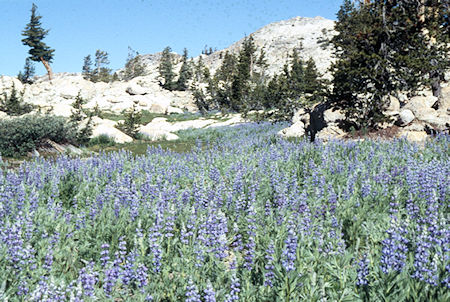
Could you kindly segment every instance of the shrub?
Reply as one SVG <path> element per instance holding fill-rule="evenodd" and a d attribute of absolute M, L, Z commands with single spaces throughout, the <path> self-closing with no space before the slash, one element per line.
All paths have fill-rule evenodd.
<path fill-rule="evenodd" d="M 33 110 L 33 106 L 30 104 L 24 103 L 23 98 L 24 91 L 19 93 L 16 88 L 14 83 L 9 96 L 6 91 L 3 94 L 3 99 L 0 99 L 0 110 L 10 115 L 15 115 L 13 116 L 22 115 L 30 112 Z"/>
<path fill-rule="evenodd" d="M 109 136 L 105 134 L 103 134 L 92 138 L 89 142 L 89 146 L 99 145 L 102 146 L 114 146 L 115 144 L 115 143 L 114 139 Z"/>
<path fill-rule="evenodd" d="M 31 151 L 45 144 L 46 140 L 50 140 L 59 143 L 76 143 L 76 131 L 72 125 L 64 118 L 50 115 L 29 115 L 27 116 L 4 120 L 0 120 L 0 155 L 10 157 L 22 156 Z"/>

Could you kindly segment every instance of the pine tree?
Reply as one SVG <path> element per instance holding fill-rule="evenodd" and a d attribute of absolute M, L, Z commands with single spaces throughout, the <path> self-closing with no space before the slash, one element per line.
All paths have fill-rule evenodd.
<path fill-rule="evenodd" d="M 448 53 L 450 50 L 448 42 L 448 5 L 443 1 L 437 0 L 417 1 L 413 0 L 395 1 L 375 0 L 355 7 L 350 1 L 345 1 L 338 14 L 338 21 L 335 29 L 340 33 L 331 40 L 335 47 L 337 60 L 333 67 L 333 90 L 332 99 L 334 107 L 344 110 L 348 122 L 359 128 L 363 127 L 377 128 L 380 123 L 386 120 L 384 113 L 387 104 L 388 96 L 399 91 L 411 94 L 425 84 L 431 85 L 434 94 L 440 96 L 440 79 L 449 65 Z"/>
<path fill-rule="evenodd" d="M 378 5 L 363 5 L 357 8 L 345 1 L 343 6 L 338 14 L 338 20 L 335 30 L 344 29 L 331 40 L 335 46 L 337 61 L 333 66 L 333 73 L 334 77 L 333 84 L 334 89 L 332 98 L 334 108 L 343 109 L 346 115 L 347 122 L 357 128 L 375 128 L 386 119 L 383 113 L 387 105 L 387 95 L 394 90 L 392 74 L 390 68 L 387 49 L 388 42 L 383 20 L 382 7 Z"/>
<path fill-rule="evenodd" d="M 187 89 L 187 81 L 192 78 L 192 72 L 190 64 L 188 61 L 188 52 L 186 48 L 185 47 L 183 51 L 182 62 L 182 66 L 181 66 L 178 79 L 176 83 L 176 90 L 178 90 L 183 91 Z"/>
<path fill-rule="evenodd" d="M 49 79 L 50 81 L 52 78 L 52 70 L 49 64 L 53 61 L 54 51 L 42 41 L 48 34 L 48 30 L 44 30 L 41 26 L 40 18 L 43 18 L 36 13 L 37 7 L 34 3 L 32 6 L 31 13 L 30 22 L 26 26 L 22 33 L 22 35 L 26 38 L 22 39 L 22 43 L 30 48 L 29 53 L 31 61 L 42 62 L 47 71 Z"/>
<path fill-rule="evenodd" d="M 125 64 L 125 68 L 123 76 L 123 80 L 127 81 L 132 79 L 136 77 L 145 75 L 146 71 L 145 70 L 145 66 L 142 60 L 142 57 L 138 52 L 134 51 L 131 47 L 128 47 L 128 56 L 127 60 Z"/>
<path fill-rule="evenodd" d="M 166 47 L 163 51 L 161 57 L 160 65 L 159 66 L 159 71 L 160 75 L 164 80 L 164 84 L 163 82 L 162 87 L 166 89 L 171 91 L 175 89 L 175 81 L 174 83 L 175 74 L 173 70 L 173 60 L 170 47 Z"/>
<path fill-rule="evenodd" d="M 27 58 L 25 62 L 24 68 L 24 72 L 20 71 L 18 75 L 18 79 L 24 84 L 32 84 L 33 82 L 32 78 L 34 77 L 35 73 L 35 68 L 33 63 L 31 59 L 29 58 Z"/>
<path fill-rule="evenodd" d="M 125 112 L 125 118 L 124 122 L 119 123 L 116 125 L 116 129 L 117 128 L 133 138 L 137 139 L 140 136 L 138 136 L 140 124 L 142 123 L 142 114 L 141 112 L 137 110 L 137 103 L 135 102 L 132 107 L 132 108 Z"/>
<path fill-rule="evenodd" d="M 84 79 L 93 81 L 92 66 L 92 62 L 91 57 L 92 56 L 88 55 L 85 57 L 84 58 L 82 70 L 82 75 Z"/>
<path fill-rule="evenodd" d="M 108 82 L 112 80 L 111 69 L 106 66 L 111 62 L 109 62 L 108 53 L 104 51 L 97 49 L 95 55 L 95 61 L 94 66 L 95 68 L 92 73 L 92 80 L 95 82 L 103 81 L 104 82 Z"/>
<path fill-rule="evenodd" d="M 16 88 L 14 83 L 13 83 L 10 94 L 8 96 L 7 92 L 3 92 L 3 97 L 0 101 L 0 110 L 8 114 L 8 115 L 12 115 L 16 116 L 21 115 L 28 113 L 32 111 L 34 107 L 30 104 L 24 103 L 23 98 L 24 91 L 18 92 Z"/>
<path fill-rule="evenodd" d="M 239 111 L 247 108 L 250 104 L 250 80 L 253 75 L 253 71 L 255 60 L 256 47 L 252 35 L 243 41 L 242 47 L 239 53 L 237 68 L 237 72 L 235 74 L 233 78 L 231 90 L 232 90 L 231 101 L 231 109 L 235 111 Z"/>
<path fill-rule="evenodd" d="M 234 55 L 229 53 L 229 51 L 226 51 L 223 59 L 221 65 L 215 75 L 219 81 L 223 81 L 227 83 L 231 81 L 236 71 L 237 60 L 235 56 Z"/>

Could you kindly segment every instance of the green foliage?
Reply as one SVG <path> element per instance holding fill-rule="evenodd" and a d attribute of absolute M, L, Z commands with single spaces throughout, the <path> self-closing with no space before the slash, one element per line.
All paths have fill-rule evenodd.
<path fill-rule="evenodd" d="M 164 81 L 165 82 L 160 84 L 163 88 L 171 91 L 176 89 L 176 83 L 174 82 L 175 76 L 176 76 L 174 71 L 173 70 L 173 58 L 171 53 L 171 49 L 168 45 L 163 51 L 161 56 L 161 60 L 159 66 L 159 71 L 160 77 L 162 77 Z"/>
<path fill-rule="evenodd" d="M 32 84 L 33 82 L 33 78 L 35 74 L 35 68 L 33 63 L 31 59 L 29 58 L 27 58 L 25 62 L 23 73 L 21 70 L 19 73 L 17 77 L 23 84 Z"/>
<path fill-rule="evenodd" d="M 41 26 L 40 20 L 42 17 L 37 14 L 37 7 L 33 2 L 31 13 L 30 21 L 22 32 L 22 35 L 26 38 L 22 39 L 22 43 L 31 48 L 28 52 L 31 60 L 36 62 L 40 61 L 43 63 L 49 74 L 49 77 L 51 77 L 51 70 L 48 64 L 52 62 L 54 55 L 54 50 L 52 49 L 43 42 L 43 39 L 48 35 L 48 30 L 44 30 Z"/>
<path fill-rule="evenodd" d="M 117 80 L 117 75 L 112 75 L 112 69 L 107 67 L 109 63 L 108 52 L 97 49 L 95 54 L 94 63 L 92 63 L 92 60 L 90 55 L 86 56 L 84 59 L 82 70 L 82 74 L 84 78 L 93 82 L 108 82 L 112 81 Z M 94 65 L 92 68 L 92 64 Z"/>
<path fill-rule="evenodd" d="M 92 62 L 91 55 L 86 55 L 88 56 L 84 57 L 82 71 L 83 78 L 87 80 L 93 80 L 92 77 L 93 76 L 92 71 Z"/>
<path fill-rule="evenodd" d="M 24 103 L 23 99 L 24 89 L 22 92 L 18 92 L 13 82 L 9 96 L 6 90 L 3 94 L 3 98 L 0 101 L 0 110 L 10 115 L 16 116 L 25 114 L 30 112 L 33 110 L 34 106 L 30 104 Z"/>
<path fill-rule="evenodd" d="M 97 136 L 90 139 L 88 145 L 91 146 L 99 146 L 106 147 L 115 146 L 116 144 L 113 138 L 105 134 L 103 134 L 98 136 Z"/>
<path fill-rule="evenodd" d="M 183 52 L 182 61 L 182 65 L 179 72 L 179 76 L 177 81 L 175 85 L 176 86 L 176 90 L 184 91 L 188 88 L 187 85 L 187 81 L 192 78 L 193 74 L 191 64 L 188 60 L 188 52 L 186 48 L 184 48 Z"/>
<path fill-rule="evenodd" d="M 439 81 L 444 69 L 448 67 L 448 54 L 449 50 L 448 37 L 442 34 L 448 30 L 448 4 L 446 8 L 443 1 L 425 1 L 423 8 L 420 1 L 403 1 L 395 2 L 373 1 L 369 4 L 354 6 L 352 1 L 346 0 L 338 13 L 338 20 L 334 29 L 339 33 L 330 40 L 335 45 L 337 61 L 332 65 L 333 77 L 333 90 L 332 97 L 333 107 L 345 111 L 347 123 L 357 128 L 377 128 L 379 124 L 387 120 L 384 112 L 387 106 L 388 96 L 398 91 L 413 93 L 420 87 L 427 83 L 433 82 L 436 90 L 440 87 Z"/>
<path fill-rule="evenodd" d="M 27 116 L 8 119 L 0 120 L 0 153 L 2 156 L 11 157 L 23 156 L 45 144 L 46 140 L 50 140 L 57 143 L 76 143 L 77 134 L 71 123 L 62 117 L 47 115 L 27 115 Z"/>
<path fill-rule="evenodd" d="M 83 109 L 83 105 L 88 102 L 81 96 L 81 91 L 79 91 L 75 100 L 72 104 L 73 109 L 69 120 L 72 124 L 75 130 L 76 136 L 75 141 L 79 144 L 85 144 L 89 141 L 93 131 L 92 121 L 93 113 L 88 112 L 87 110 Z"/>
<path fill-rule="evenodd" d="M 309 108 L 323 100 L 326 93 L 326 82 L 321 79 L 314 62 L 311 58 L 306 62 L 300 58 L 298 53 L 295 49 L 292 53 L 290 65 L 286 63 L 281 74 L 275 76 L 269 81 L 263 97 L 263 105 L 268 111 L 261 115 L 261 119 L 269 119 L 275 121 L 290 121 L 297 110 L 301 108 Z"/>
<path fill-rule="evenodd" d="M 126 62 L 125 67 L 124 73 L 122 77 L 123 80 L 128 81 L 136 77 L 140 76 L 144 76 L 146 73 L 145 65 L 140 54 L 132 49 L 131 47 L 128 47 L 128 57 Z"/>
<path fill-rule="evenodd" d="M 62 177 L 58 185 L 59 192 L 59 196 L 58 196 L 61 201 L 62 205 L 64 209 L 69 210 L 73 207 L 74 203 L 74 198 L 78 192 L 81 180 L 74 172 L 70 172 Z"/>
<path fill-rule="evenodd" d="M 117 128 L 126 134 L 134 138 L 138 138 L 138 130 L 140 126 L 142 123 L 142 113 L 138 111 L 136 107 L 136 102 L 129 111 L 125 113 L 124 118 L 125 116 L 125 118 L 124 122 L 119 123 L 116 125 L 116 129 Z"/>
<path fill-rule="evenodd" d="M 238 57 L 236 69 L 237 70 L 233 77 L 231 85 L 231 99 L 230 108 L 235 111 L 248 110 L 252 106 L 251 93 L 251 80 L 253 75 L 254 67 L 256 60 L 256 48 L 252 35 L 244 40 Z"/>

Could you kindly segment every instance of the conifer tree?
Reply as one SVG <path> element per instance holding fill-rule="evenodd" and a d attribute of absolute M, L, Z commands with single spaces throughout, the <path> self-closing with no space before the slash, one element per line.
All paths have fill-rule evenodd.
<path fill-rule="evenodd" d="M 93 76 L 92 71 L 92 62 L 91 57 L 92 56 L 88 55 L 84 58 L 82 69 L 82 75 L 84 79 L 93 81 L 92 76 Z"/>
<path fill-rule="evenodd" d="M 125 68 L 124 73 L 122 79 L 126 81 L 130 80 L 136 77 L 145 75 L 145 66 L 142 60 L 142 56 L 136 51 L 135 51 L 130 47 L 128 47 L 128 56 L 127 60 L 125 64 Z"/>
<path fill-rule="evenodd" d="M 174 82 L 175 74 L 173 70 L 173 60 L 171 52 L 171 48 L 168 46 L 163 50 L 159 67 L 159 71 L 160 75 L 164 80 L 164 83 L 162 83 L 162 87 L 165 89 L 170 90 L 170 91 L 175 90 L 175 85 L 176 83 Z"/>
<path fill-rule="evenodd" d="M 182 62 L 182 66 L 181 66 L 178 79 L 176 83 L 176 89 L 182 91 L 186 90 L 187 88 L 187 82 L 192 76 L 192 72 L 190 64 L 188 61 L 188 52 L 186 48 L 185 47 L 183 51 Z"/>
<path fill-rule="evenodd" d="M 346 0 L 338 14 L 338 19 L 335 29 L 340 33 L 332 38 L 338 60 L 333 66 L 333 87 L 332 101 L 334 107 L 344 110 L 348 122 L 358 128 L 364 127 L 377 128 L 380 123 L 386 120 L 384 113 L 389 95 L 401 91 L 412 94 L 420 87 L 426 84 L 431 86 L 436 97 L 440 94 L 440 79 L 449 65 L 448 54 L 450 50 L 448 42 L 448 7 L 441 0 L 418 1 L 414 0 L 390 1 L 374 0 L 358 6 L 353 5 L 351 1 Z"/>
<path fill-rule="evenodd" d="M 94 67 L 95 67 L 92 73 L 92 80 L 95 82 L 103 81 L 104 82 L 109 82 L 112 78 L 111 72 L 112 70 L 106 66 L 111 62 L 109 62 L 108 53 L 104 51 L 97 49 L 95 55 L 95 60 Z"/>
<path fill-rule="evenodd" d="M 33 63 L 31 59 L 29 58 L 27 58 L 25 62 L 24 68 L 24 72 L 20 71 L 17 77 L 23 84 L 32 84 L 33 82 L 32 78 L 34 77 L 35 73 L 35 68 Z"/>
<path fill-rule="evenodd" d="M 40 20 L 42 17 L 37 14 L 37 6 L 34 4 L 32 5 L 30 21 L 22 32 L 22 35 L 26 38 L 22 39 L 22 43 L 30 48 L 28 52 L 30 56 L 29 57 L 32 61 L 41 62 L 46 69 L 48 74 L 49 80 L 51 80 L 53 75 L 50 65 L 53 59 L 54 54 L 54 50 L 52 49 L 43 42 L 43 39 L 48 35 L 48 30 L 44 30 L 41 26 Z"/>
<path fill-rule="evenodd" d="M 233 79 L 232 78 L 236 71 L 237 60 L 235 56 L 234 55 L 229 53 L 229 51 L 226 51 L 223 59 L 221 65 L 215 75 L 219 81 L 229 82 Z"/>
<path fill-rule="evenodd" d="M 244 40 L 242 47 L 239 53 L 238 61 L 237 66 L 237 70 L 233 78 L 231 90 L 232 90 L 231 101 L 231 109 L 235 111 L 239 111 L 249 106 L 250 100 L 250 79 L 253 75 L 253 69 L 255 61 L 255 56 L 256 48 L 252 35 Z"/>

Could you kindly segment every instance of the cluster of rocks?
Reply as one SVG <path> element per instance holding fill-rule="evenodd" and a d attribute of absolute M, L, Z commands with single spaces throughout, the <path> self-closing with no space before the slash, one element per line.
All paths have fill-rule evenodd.
<path fill-rule="evenodd" d="M 87 102 L 85 109 L 92 109 L 97 108 L 102 111 L 107 111 L 115 113 L 120 113 L 136 104 L 138 109 L 160 114 L 181 113 L 185 111 L 195 112 L 197 109 L 194 104 L 192 94 L 187 91 L 169 91 L 162 89 L 156 79 L 151 76 L 147 76 L 137 77 L 128 82 L 123 82 L 119 81 L 108 83 L 101 82 L 95 83 L 86 80 L 80 74 L 77 74 L 54 78 L 52 82 L 44 81 L 40 81 L 33 84 L 23 84 L 14 77 L 4 76 L 0 76 L 0 91 L 10 94 L 13 84 L 16 90 L 23 93 L 23 100 L 27 103 L 33 104 L 42 110 L 48 109 L 56 115 L 67 116 L 71 114 L 71 105 L 74 101 L 79 93 Z"/>
<path fill-rule="evenodd" d="M 399 99 L 391 96 L 389 106 L 385 113 L 392 121 L 381 126 L 386 128 L 398 125 L 399 129 L 396 133 L 397 138 L 403 137 L 411 141 L 418 142 L 424 141 L 429 135 L 438 132 L 448 132 L 450 128 L 450 86 L 446 86 L 442 88 L 442 94 L 440 98 L 434 97 L 430 91 L 423 91 L 418 95 L 408 99 L 404 96 Z M 301 137 L 307 135 L 315 139 L 326 141 L 330 139 L 338 139 L 343 138 L 348 135 L 341 127 L 345 117 L 343 113 L 338 110 L 333 110 L 328 103 L 317 104 L 310 112 L 303 109 L 298 110 L 294 115 L 291 126 L 280 131 L 278 134 L 284 137 Z"/>

